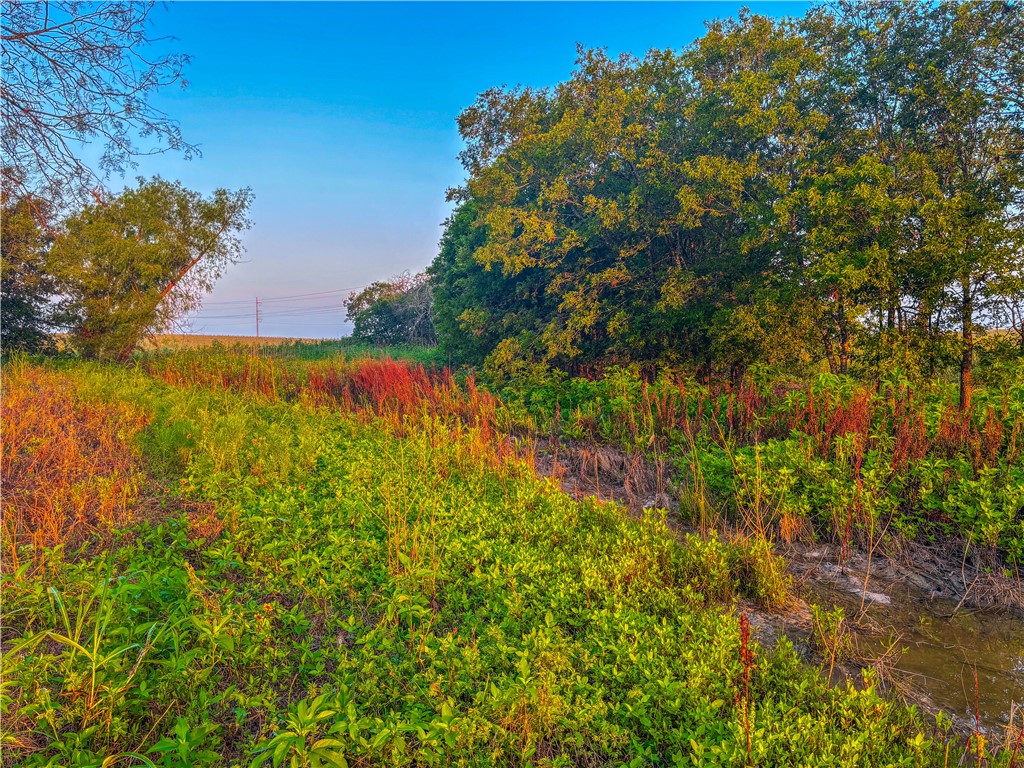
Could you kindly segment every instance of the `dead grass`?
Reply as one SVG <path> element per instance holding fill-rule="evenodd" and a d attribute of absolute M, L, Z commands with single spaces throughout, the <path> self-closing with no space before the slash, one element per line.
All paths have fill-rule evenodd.
<path fill-rule="evenodd" d="M 137 519 L 147 478 L 134 437 L 147 425 L 147 414 L 125 403 L 108 403 L 79 395 L 72 378 L 61 372 L 38 367 L 11 366 L 4 370 L 2 412 L 3 424 L 0 458 L 3 485 L 2 504 L 2 542 L 5 572 L 18 568 L 24 545 L 32 545 L 33 558 L 38 557 L 42 548 L 63 544 L 74 548 L 92 533 L 128 524 Z"/>
<path fill-rule="evenodd" d="M 257 338 L 253 336 L 187 334 L 158 334 L 146 340 L 140 347 L 145 350 L 171 350 L 192 349 L 212 346 L 215 342 L 227 347 L 232 347 L 236 345 L 266 347 L 298 342 L 315 342 L 320 340 L 288 337 L 263 337 Z"/>

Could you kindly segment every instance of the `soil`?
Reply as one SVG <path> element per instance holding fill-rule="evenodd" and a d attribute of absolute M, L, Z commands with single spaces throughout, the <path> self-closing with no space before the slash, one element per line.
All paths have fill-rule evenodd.
<path fill-rule="evenodd" d="M 556 439 L 544 439 L 532 443 L 528 451 L 538 474 L 556 479 L 566 494 L 578 499 L 588 497 L 617 502 L 635 514 L 654 508 L 667 510 L 672 518 L 678 511 L 680 505 L 674 492 L 675 478 L 673 470 L 666 461 L 651 461 L 640 451 L 628 454 L 612 446 L 579 441 L 560 441 Z"/>

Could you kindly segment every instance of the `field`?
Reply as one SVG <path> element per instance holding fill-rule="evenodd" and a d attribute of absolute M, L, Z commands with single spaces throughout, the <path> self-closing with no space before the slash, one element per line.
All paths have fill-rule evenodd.
<path fill-rule="evenodd" d="M 147 338 L 140 349 L 147 353 L 172 353 L 193 350 L 239 353 L 259 349 L 261 357 L 280 357 L 288 359 L 315 360 L 343 356 L 352 358 L 373 357 L 394 357 L 426 365 L 443 363 L 436 349 L 413 344 L 382 346 L 351 338 L 333 339 L 307 339 L 288 337 L 263 337 L 219 335 L 181 334 L 157 334 Z"/>
<path fill-rule="evenodd" d="M 157 334 L 149 338 L 145 343 L 146 349 L 159 350 L 175 350 L 208 347 L 217 344 L 228 347 L 237 345 L 244 346 L 277 346 L 297 342 L 309 342 L 314 340 L 280 337 L 262 337 L 258 339 L 252 336 L 210 335 L 200 334 L 169 334 Z"/>
<path fill-rule="evenodd" d="M 4 367 L 4 762 L 14 765 L 796 765 L 1014 765 L 1021 745 L 1014 732 L 956 736 L 947 717 L 933 720 L 886 693 L 876 671 L 831 685 L 818 665 L 836 661 L 841 629 L 818 612 L 808 661 L 784 638 L 769 649 L 755 640 L 748 611 L 784 611 L 794 595 L 771 541 L 780 527 L 812 537 L 836 512 L 799 514 L 770 504 L 717 507 L 711 481 L 688 514 L 743 515 L 761 509 L 762 535 L 720 536 L 712 525 L 690 534 L 658 508 L 636 515 L 614 503 L 565 495 L 554 480 L 539 476 L 527 434 L 601 438 L 625 449 L 672 455 L 680 440 L 737 457 L 747 449 L 705 439 L 711 419 L 679 438 L 681 414 L 716 411 L 711 392 L 684 403 L 623 374 L 587 391 L 565 382 L 499 397 L 444 370 L 386 358 L 298 353 L 264 357 L 214 350 L 189 350 L 145 358 L 133 368 L 78 363 L 35 365 L 16 360 Z M 1020 543 L 993 505 L 980 530 L 1010 563 Z M 1007 434 L 976 471 L 1020 464 Z M 930 441 L 915 462 L 942 451 L 951 462 L 975 440 L 967 428 L 956 447 Z M 839 534 L 852 542 L 870 537 L 866 513 Z M 1019 441 L 1019 412 L 1006 407 L 999 423 Z M 633 386 L 632 425 L 620 417 L 626 385 Z M 983 414 L 977 443 L 983 453 L 991 426 Z M 752 424 L 720 410 L 737 433 Z M 737 465 L 740 498 L 752 475 Z M 908 512 L 907 526 L 926 523 Z"/>

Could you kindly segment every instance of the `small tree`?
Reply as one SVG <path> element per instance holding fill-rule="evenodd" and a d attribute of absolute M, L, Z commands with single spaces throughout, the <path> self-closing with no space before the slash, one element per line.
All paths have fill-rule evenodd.
<path fill-rule="evenodd" d="M 15 351 L 41 351 L 50 345 L 50 331 L 55 320 L 54 307 L 56 285 L 46 266 L 50 237 L 38 224 L 30 201 L 25 198 L 12 199 L 4 195 L 0 215 L 0 328 L 2 352 L 6 354 Z"/>
<path fill-rule="evenodd" d="M 431 345 L 437 342 L 432 319 L 432 295 L 428 276 L 424 274 L 411 276 L 406 273 L 391 280 L 376 282 L 359 292 L 351 294 L 345 302 L 347 318 L 354 323 L 353 337 L 376 344 L 398 344 L 405 343 Z"/>
<path fill-rule="evenodd" d="M 126 360 L 145 335 L 163 331 L 184 314 L 199 307 L 203 294 L 209 291 L 228 265 L 238 261 L 243 250 L 238 234 L 252 224 L 246 216 L 253 197 L 249 188 L 233 192 L 219 188 L 209 198 L 158 177 L 127 189 L 110 201 L 100 201 L 68 219 L 50 252 L 49 264 L 64 297 L 70 317 L 70 340 L 84 358 Z"/>

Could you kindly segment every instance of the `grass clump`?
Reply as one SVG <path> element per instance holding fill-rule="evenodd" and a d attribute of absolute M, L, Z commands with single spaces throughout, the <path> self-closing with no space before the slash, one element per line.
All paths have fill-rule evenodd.
<path fill-rule="evenodd" d="M 2 521 L 5 572 L 20 566 L 19 552 L 27 545 L 35 553 L 60 544 L 75 547 L 93 533 L 126 526 L 147 513 L 144 500 L 148 479 L 136 440 L 148 422 L 148 414 L 128 402 L 108 402 L 83 396 L 73 378 L 47 369 L 18 362 L 5 366 L 3 373 L 3 438 L 0 453 L 3 480 Z"/>

